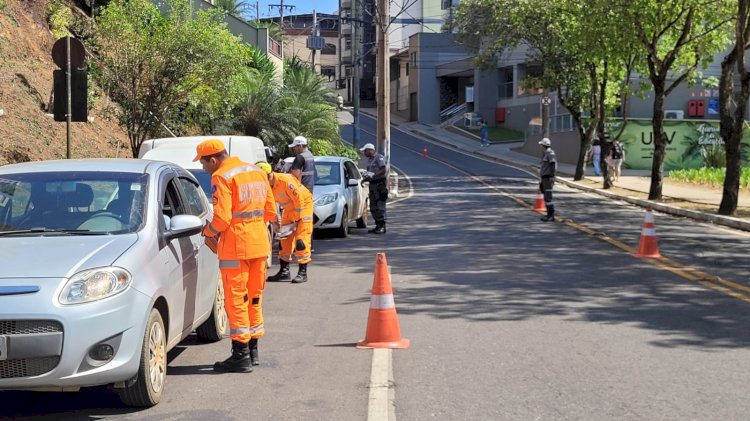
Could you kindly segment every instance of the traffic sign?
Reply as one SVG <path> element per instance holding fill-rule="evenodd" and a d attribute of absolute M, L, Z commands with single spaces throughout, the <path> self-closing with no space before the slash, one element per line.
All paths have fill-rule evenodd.
<path fill-rule="evenodd" d="M 545 105 L 550 105 L 552 101 L 551 102 L 551 98 L 547 96 L 543 96 L 541 99 L 542 104 Z"/>
<path fill-rule="evenodd" d="M 70 37 L 70 60 L 72 69 L 79 69 L 85 64 L 85 50 L 83 45 L 80 40 Z M 65 70 L 67 67 L 67 57 L 66 46 L 68 37 L 63 37 L 55 42 L 52 49 L 52 58 L 54 63 L 61 69 Z"/>

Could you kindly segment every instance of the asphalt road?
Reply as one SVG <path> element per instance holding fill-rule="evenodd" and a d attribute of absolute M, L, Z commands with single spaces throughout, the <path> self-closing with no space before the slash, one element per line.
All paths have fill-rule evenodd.
<path fill-rule="evenodd" d="M 376 251 L 387 252 L 402 334 L 411 341 L 410 349 L 393 351 L 393 395 L 396 418 L 403 420 L 632 419 L 747 419 L 750 408 L 745 392 L 749 380 L 750 304 L 742 299 L 743 289 L 724 285 L 729 292 L 719 290 L 706 278 L 699 284 L 664 268 L 664 263 L 637 259 L 601 237 L 635 246 L 645 214 L 635 207 L 561 188 L 555 193 L 559 214 L 573 223 L 541 223 L 537 214 L 519 205 L 513 197 L 533 201 L 536 179 L 524 171 L 465 156 L 396 130 L 392 131 L 392 163 L 409 176 L 415 195 L 389 207 L 388 235 L 374 236 L 356 229 L 348 239 L 321 238 L 315 241 L 315 255 L 307 285 L 269 284 L 265 295 L 266 335 L 261 342 L 262 365 L 252 374 L 215 375 L 209 370 L 214 361 L 227 356 L 230 341 L 200 345 L 190 338 L 170 353 L 168 386 L 161 404 L 147 410 L 122 408 L 113 392 L 99 388 L 72 394 L 0 392 L 0 418 L 67 420 L 95 419 L 264 420 L 366 420 L 372 351 L 355 349 L 353 344 L 364 336 Z M 747 282 L 750 265 L 745 259 L 750 243 L 748 235 L 657 214 L 657 229 L 662 253 L 678 263 L 732 281 Z M 362 116 L 362 142 L 374 142 L 374 120 Z M 426 143 L 429 149 L 430 160 L 419 155 Z M 345 126 L 343 136 L 350 139 L 351 129 Z"/>

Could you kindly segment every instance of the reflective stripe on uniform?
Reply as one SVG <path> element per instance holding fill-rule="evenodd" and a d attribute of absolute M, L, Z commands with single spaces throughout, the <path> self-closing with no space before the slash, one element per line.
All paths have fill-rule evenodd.
<path fill-rule="evenodd" d="M 286 254 L 284 255 L 279 255 L 279 257 L 280 259 L 285 261 L 286 262 L 290 262 L 292 258 L 292 255 L 290 254 L 286 255 Z"/>
<path fill-rule="evenodd" d="M 313 219 L 313 217 L 307 216 L 301 218 L 303 219 L 301 220 L 306 221 L 312 221 Z"/>
<path fill-rule="evenodd" d="M 375 309 L 380 309 L 395 308 L 395 303 L 394 298 L 392 294 L 384 294 L 380 295 L 371 295 L 371 303 L 370 308 Z"/>
<path fill-rule="evenodd" d="M 219 235 L 220 232 L 213 227 L 212 224 L 210 224 L 207 226 L 209 230 L 210 231 L 215 235 Z"/>
<path fill-rule="evenodd" d="M 219 265 L 220 268 L 239 268 L 240 264 L 240 260 L 220 260 Z"/>
<path fill-rule="evenodd" d="M 277 204 L 282 207 L 285 207 L 291 204 L 291 201 L 286 201 L 282 202 L 277 200 Z"/>
<path fill-rule="evenodd" d="M 252 334 L 257 333 L 264 330 L 264 324 L 260 324 L 260 325 L 253 327 L 249 328 L 248 331 Z"/>
<path fill-rule="evenodd" d="M 307 259 L 311 259 L 311 255 L 309 254 L 305 255 L 298 255 L 297 258 L 299 261 Z"/>
<path fill-rule="evenodd" d="M 230 329 L 230 335 L 237 335 L 249 333 L 253 333 L 249 327 L 242 327 L 238 328 Z"/>
<path fill-rule="evenodd" d="M 257 167 L 249 165 L 244 165 L 246 166 L 242 166 L 236 167 L 230 170 L 223 174 L 222 173 L 222 177 L 226 180 L 228 180 L 239 173 L 255 171 L 262 171 Z"/>
<path fill-rule="evenodd" d="M 303 208 L 295 208 L 295 210 L 297 213 L 301 213 L 303 210 Z"/>
<path fill-rule="evenodd" d="M 232 218 L 251 218 L 260 217 L 264 216 L 264 210 L 254 210 L 256 211 L 242 212 L 233 212 L 232 214 Z"/>

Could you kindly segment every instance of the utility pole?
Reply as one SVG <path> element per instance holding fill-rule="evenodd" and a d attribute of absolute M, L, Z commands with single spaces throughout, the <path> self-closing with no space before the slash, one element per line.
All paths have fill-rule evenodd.
<path fill-rule="evenodd" d="M 256 22 L 259 22 L 260 20 L 259 6 L 259 2 L 257 0 L 255 5 L 256 17 Z"/>
<path fill-rule="evenodd" d="M 296 6 L 292 5 L 285 5 L 284 0 L 280 0 L 280 4 L 268 4 L 269 12 L 274 8 L 278 8 L 280 15 L 280 26 L 282 34 L 282 39 L 280 43 L 280 51 L 281 59 L 284 60 L 284 53 L 283 55 L 284 47 L 283 36 L 285 35 L 284 30 L 284 23 L 283 19 L 284 15 L 284 9 L 288 9 L 292 13 Z"/>
<path fill-rule="evenodd" d="M 544 89 L 541 101 L 542 137 L 545 138 L 549 138 L 550 134 L 549 130 L 550 124 L 550 111 L 551 99 L 548 95 L 548 91 Z"/>
<path fill-rule="evenodd" d="M 359 29 L 361 16 L 359 10 L 360 0 L 352 0 L 352 12 L 353 16 L 352 23 L 352 39 L 351 43 L 352 53 L 352 84 L 353 118 L 353 147 L 359 149 L 360 137 L 359 117 L 360 107 L 360 50 Z"/>
<path fill-rule="evenodd" d="M 313 10 L 313 21 L 312 34 L 313 38 L 318 36 L 317 25 L 317 15 L 315 10 Z M 316 50 L 312 48 L 312 67 L 313 73 L 317 74 L 315 61 L 316 57 Z"/>
<path fill-rule="evenodd" d="M 377 130 L 376 135 L 377 145 L 377 150 L 385 156 L 387 174 L 390 169 L 390 85 L 389 58 L 388 42 L 389 14 L 389 0 L 378 0 L 377 33 Z"/>

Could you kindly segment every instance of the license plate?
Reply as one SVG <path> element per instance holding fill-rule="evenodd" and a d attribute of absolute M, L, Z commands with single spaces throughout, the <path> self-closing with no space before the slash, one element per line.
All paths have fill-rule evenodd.
<path fill-rule="evenodd" d="M 5 336 L 0 336 L 0 361 L 5 360 L 7 360 L 7 348 L 8 350 L 7 343 L 7 337 Z"/>

